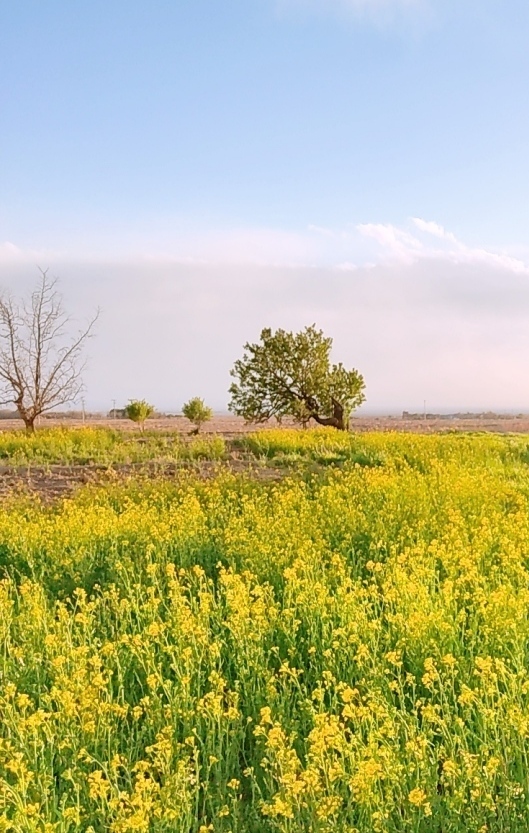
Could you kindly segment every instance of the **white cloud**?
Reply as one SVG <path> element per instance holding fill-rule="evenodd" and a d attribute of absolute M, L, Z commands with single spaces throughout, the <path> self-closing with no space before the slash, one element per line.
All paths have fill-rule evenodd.
<path fill-rule="evenodd" d="M 51 264 L 69 261 L 99 262 L 122 261 L 157 263 L 174 263 L 204 265 L 239 264 L 292 266 L 316 264 L 331 257 L 341 233 L 329 233 L 330 240 L 324 240 L 320 232 L 313 229 L 297 231 L 258 227 L 239 227 L 215 230 L 175 229 L 169 225 L 154 231 L 148 228 L 102 237 L 95 235 L 90 239 L 87 234 L 83 241 L 72 240 L 66 245 L 53 246 L 49 248 L 7 242 L 0 245 L 0 263 L 16 261 L 37 264 L 45 267 Z"/>
<path fill-rule="evenodd" d="M 389 224 L 370 224 L 360 224 L 357 228 L 361 235 L 375 240 L 384 250 L 389 251 L 392 257 L 397 260 L 404 263 L 413 263 L 419 257 L 424 256 L 424 246 L 420 241 L 408 232 L 393 225 Z"/>
<path fill-rule="evenodd" d="M 3 243 L 0 243 L 0 261 L 7 261 L 19 259 L 22 255 L 22 250 L 14 244 L 8 241 L 4 241 Z"/>
<path fill-rule="evenodd" d="M 205 266 L 241 265 L 294 268 L 332 268 L 343 272 L 380 264 L 407 266 L 423 261 L 486 266 L 502 271 L 526 275 L 529 271 L 529 263 L 507 252 L 497 251 L 490 247 L 469 245 L 438 223 L 420 218 L 412 218 L 407 224 L 371 223 L 332 228 L 312 222 L 306 229 L 292 230 L 244 227 L 214 230 L 174 229 L 169 223 L 162 229 L 131 230 L 129 235 L 110 234 L 111 247 L 103 240 L 86 240 L 82 248 L 74 244 L 65 247 L 62 241 L 52 241 L 50 248 L 6 242 L 0 245 L 0 263 L 24 263 L 54 268 L 67 261 L 161 264 L 175 264 Z"/>
<path fill-rule="evenodd" d="M 481 264 L 519 274 L 529 274 L 529 264 L 504 252 L 496 252 L 487 248 L 468 246 L 438 223 L 413 217 L 413 223 L 420 235 L 413 234 L 405 228 L 400 228 L 390 224 L 360 224 L 357 228 L 361 235 L 375 240 L 390 259 L 406 264 L 411 264 L 423 259 L 446 261 L 456 264 Z M 430 243 L 432 237 L 443 242 L 442 246 Z"/>
<path fill-rule="evenodd" d="M 43 268 L 47 268 L 50 263 L 62 260 L 65 254 L 63 251 L 40 248 L 26 247 L 17 245 L 9 241 L 0 242 L 0 264 L 8 264 L 27 263 L 36 264 Z"/>
<path fill-rule="evenodd" d="M 184 256 L 211 263 L 250 263 L 256 265 L 298 265 L 302 263 L 309 263 L 318 258 L 319 246 L 312 235 L 302 232 L 265 228 L 237 228 L 204 233 L 198 232 L 187 235 L 172 249 L 178 259 Z"/>
<path fill-rule="evenodd" d="M 412 222 L 407 227 L 365 224 L 363 232 L 338 230 L 329 236 L 306 230 L 291 240 L 272 234 L 235 234 L 219 248 L 211 242 L 215 235 L 203 236 L 211 244 L 206 263 L 161 258 L 63 259 L 50 261 L 51 272 L 59 277 L 66 307 L 81 322 L 99 305 L 102 309 L 96 336 L 89 346 L 90 360 L 86 376 L 87 400 L 94 407 L 110 408 L 115 397 L 121 403 L 134 396 L 151 399 L 157 406 L 173 410 L 192 396 L 201 395 L 216 408 L 226 407 L 230 368 L 247 340 L 256 340 L 263 325 L 296 330 L 313 322 L 334 338 L 335 358 L 365 373 L 369 408 L 415 409 L 426 399 L 432 408 L 529 408 L 529 388 L 522 385 L 529 354 L 529 282 L 525 265 L 509 256 L 464 245 L 425 221 L 422 227 Z M 29 291 L 38 275 L 33 258 L 0 262 L 0 285 L 20 293 Z M 254 265 L 236 259 L 259 243 L 269 262 L 278 264 L 277 240 L 285 246 L 281 254 L 318 252 L 319 265 Z M 362 245 L 372 246 L 380 255 L 368 264 L 358 255 Z M 225 250 L 226 261 L 213 260 Z M 196 253 L 201 253 L 198 234 Z M 348 246 L 349 255 L 339 258 Z"/>
<path fill-rule="evenodd" d="M 412 218 L 413 222 L 420 230 L 444 240 L 449 240 L 454 243 L 458 242 L 454 234 L 447 231 L 444 227 L 433 221 L 428 221 L 418 218 Z"/>

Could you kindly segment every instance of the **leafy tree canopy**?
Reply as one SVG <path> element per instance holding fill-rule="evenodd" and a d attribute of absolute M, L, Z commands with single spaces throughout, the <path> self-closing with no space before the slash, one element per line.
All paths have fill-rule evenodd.
<path fill-rule="evenodd" d="M 259 343 L 245 344 L 243 359 L 237 360 L 230 374 L 236 380 L 230 387 L 231 401 L 229 407 L 232 412 L 245 418 L 247 422 L 263 422 L 274 416 L 279 420 L 287 416 L 305 425 L 311 418 L 321 425 L 331 426 L 341 430 L 347 430 L 351 412 L 365 400 L 363 377 L 355 370 L 346 370 L 342 364 L 330 364 L 332 341 L 313 325 L 298 333 L 294 333 L 279 329 L 274 332 L 269 328 L 262 330 Z"/>
<path fill-rule="evenodd" d="M 145 421 L 154 413 L 154 407 L 145 400 L 130 400 L 125 409 L 126 416 L 132 421 L 139 424 L 141 431 L 143 431 Z"/>
<path fill-rule="evenodd" d="M 183 415 L 195 426 L 196 434 L 200 431 L 202 424 L 210 420 L 213 415 L 212 409 L 205 404 L 204 400 L 198 397 L 194 397 L 183 405 L 182 410 Z"/>

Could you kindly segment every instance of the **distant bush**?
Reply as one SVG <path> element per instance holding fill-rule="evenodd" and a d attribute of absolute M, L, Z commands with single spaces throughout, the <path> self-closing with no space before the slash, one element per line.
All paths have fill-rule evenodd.
<path fill-rule="evenodd" d="M 199 433 L 201 426 L 212 418 L 213 414 L 212 409 L 205 405 L 204 400 L 198 397 L 193 398 L 183 405 L 182 412 L 183 414 L 191 423 L 195 425 L 195 433 Z"/>
<path fill-rule="evenodd" d="M 138 424 L 142 433 L 144 430 L 144 422 L 154 413 L 154 407 L 145 400 L 130 400 L 125 409 L 125 413 L 127 418 Z"/>
<path fill-rule="evenodd" d="M 127 418 L 127 407 L 123 408 L 114 408 L 109 411 L 107 417 L 110 419 L 123 419 Z"/>

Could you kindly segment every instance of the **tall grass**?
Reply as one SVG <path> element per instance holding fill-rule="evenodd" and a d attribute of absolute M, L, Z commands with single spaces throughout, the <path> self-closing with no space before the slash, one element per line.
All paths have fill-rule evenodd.
<path fill-rule="evenodd" d="M 225 453 L 225 444 L 222 437 L 201 437 L 188 441 L 177 433 L 147 432 L 143 434 L 115 430 L 108 428 L 95 428 L 88 427 L 79 429 L 63 428 L 43 429 L 29 435 L 22 431 L 0 432 L 0 463 L 11 465 L 38 464 L 93 464 L 106 465 L 148 462 L 153 460 L 170 461 L 197 459 L 221 460 Z"/>

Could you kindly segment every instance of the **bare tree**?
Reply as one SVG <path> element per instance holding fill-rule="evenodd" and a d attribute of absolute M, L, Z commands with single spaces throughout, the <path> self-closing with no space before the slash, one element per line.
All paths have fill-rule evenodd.
<path fill-rule="evenodd" d="M 85 327 L 72 336 L 67 333 L 71 320 L 64 310 L 61 296 L 56 289 L 57 280 L 48 278 L 48 270 L 40 269 L 41 275 L 38 285 L 29 298 L 18 300 L 7 294 L 0 295 L 0 404 L 14 404 L 28 431 L 33 432 L 37 417 L 57 407 L 75 401 L 82 391 L 83 349 L 92 332 L 99 313 L 94 316 Z"/>

